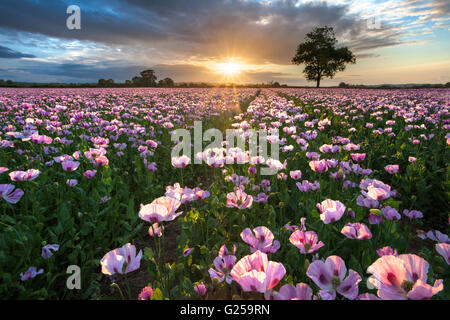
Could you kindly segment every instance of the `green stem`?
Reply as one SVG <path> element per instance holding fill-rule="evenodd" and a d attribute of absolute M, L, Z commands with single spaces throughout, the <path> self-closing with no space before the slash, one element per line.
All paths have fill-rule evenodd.
<path fill-rule="evenodd" d="M 129 283 L 126 272 L 124 275 L 124 277 L 126 286 L 128 294 L 129 299 L 132 300 L 131 290 L 130 287 Z"/>
<path fill-rule="evenodd" d="M 124 296 L 120 287 L 117 283 L 115 283 L 115 282 L 111 284 L 111 287 L 117 287 L 121 296 L 122 300 L 125 300 Z"/>
<path fill-rule="evenodd" d="M 162 232 L 162 254 L 163 258 L 162 260 L 163 272 L 163 276 L 165 291 L 166 291 L 169 298 L 170 299 L 170 295 L 169 280 L 169 276 L 171 275 L 166 274 L 165 265 L 165 261 L 166 257 L 165 252 L 165 232 Z"/>

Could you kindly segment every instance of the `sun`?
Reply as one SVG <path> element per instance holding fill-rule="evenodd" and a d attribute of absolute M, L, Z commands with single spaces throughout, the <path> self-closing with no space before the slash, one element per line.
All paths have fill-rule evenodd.
<path fill-rule="evenodd" d="M 225 76 L 229 77 L 233 77 L 241 73 L 242 69 L 242 65 L 238 63 L 230 62 L 224 62 L 222 63 L 218 63 L 217 66 L 217 72 L 224 75 Z"/>

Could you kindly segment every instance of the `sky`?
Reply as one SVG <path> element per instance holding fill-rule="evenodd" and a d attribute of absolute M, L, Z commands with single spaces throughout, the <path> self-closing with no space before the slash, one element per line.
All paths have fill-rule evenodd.
<path fill-rule="evenodd" d="M 315 85 L 306 81 L 302 72 L 304 66 L 293 65 L 291 61 L 297 46 L 314 27 L 333 26 L 339 46 L 347 46 L 356 56 L 356 64 L 350 65 L 332 79 L 322 80 L 321 85 L 335 85 L 341 82 L 357 84 L 445 83 L 450 81 L 450 0 L 336 0 L 332 1 L 300 0 L 291 1 L 273 0 L 81 0 L 1 0 L 0 5 L 0 79 L 18 81 L 43 82 L 96 82 L 101 78 L 122 82 L 135 76 L 145 69 L 154 69 L 159 80 L 169 76 L 176 82 L 211 82 L 266 83 L 272 81 L 292 85 Z M 70 15 L 66 10 L 71 4 L 80 7 L 80 29 L 68 29 L 66 22 Z"/>

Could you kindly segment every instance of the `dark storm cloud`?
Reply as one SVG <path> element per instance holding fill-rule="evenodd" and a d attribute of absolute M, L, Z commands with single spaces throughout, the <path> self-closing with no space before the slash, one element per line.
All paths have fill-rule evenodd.
<path fill-rule="evenodd" d="M 11 39 L 6 45 L 11 48 L 11 52 L 4 50 L 3 54 L 18 57 L 34 57 L 14 50 L 14 44 L 28 45 L 39 58 L 58 56 L 60 63 L 20 61 L 15 67 L 18 72 L 52 77 L 64 81 L 95 81 L 100 78 L 112 78 L 118 81 L 130 79 L 144 69 L 153 67 L 159 78 L 170 77 L 177 81 L 212 81 L 217 75 L 205 67 L 187 64 L 182 61 L 202 61 L 232 57 L 240 57 L 250 64 L 266 64 L 289 65 L 296 48 L 312 28 L 325 25 L 333 26 L 340 44 L 348 46 L 361 58 L 375 57 L 370 51 L 401 44 L 401 31 L 386 27 L 380 30 L 368 30 L 366 22 L 355 15 L 349 15 L 349 6 L 323 2 L 296 5 L 296 1 L 274 1 L 268 2 L 244 0 L 111 0 L 73 1 L 1 0 L 0 5 L 0 30 Z M 262 81 L 291 79 L 293 75 L 247 71 L 241 75 L 250 81 Z M 66 26 L 68 4 L 81 7 L 81 30 L 68 30 Z M 89 56 L 90 61 L 83 55 L 71 56 L 70 50 L 76 51 L 84 47 L 91 53 L 90 49 L 101 46 L 106 49 L 100 53 Z M 77 48 L 65 47 L 65 42 L 57 40 L 82 40 Z M 440 14 L 448 9 L 444 1 L 435 0 Z M 115 46 L 120 46 L 122 55 L 115 54 Z M 60 54 L 67 50 L 67 58 Z M 49 37 L 57 41 L 48 41 Z"/>
<path fill-rule="evenodd" d="M 123 81 L 139 74 L 140 71 L 146 69 L 146 66 L 135 65 L 129 66 L 119 66 L 113 63 L 98 63 L 94 65 L 78 63 L 62 63 L 62 64 L 28 60 L 30 61 L 25 61 L 18 66 L 14 66 L 0 69 L 0 77 L 4 77 L 8 76 L 9 78 L 16 73 L 19 75 L 26 74 L 31 74 L 36 75 L 37 80 L 40 75 L 44 75 L 59 79 L 64 82 L 96 82 L 98 79 L 103 78 L 107 79 L 111 78 L 119 81 Z M 33 79 L 26 79 L 26 81 L 38 81 Z"/>
<path fill-rule="evenodd" d="M 349 8 L 344 5 L 332 5 L 325 2 L 295 5 L 296 1 L 274 1 L 269 5 L 254 1 L 222 0 L 152 0 L 74 1 L 81 9 L 81 30 L 67 30 L 66 25 L 66 13 L 67 3 L 60 1 L 49 1 L 41 2 L 30 0 L 17 1 L 13 0 L 2 0 L 0 4 L 0 27 L 29 32 L 38 33 L 57 38 L 87 40 L 109 44 L 134 45 L 147 44 L 163 52 L 167 51 L 179 56 L 192 56 L 208 58 L 216 58 L 226 56 L 238 56 L 247 57 L 251 62 L 264 63 L 290 64 L 290 59 L 297 45 L 312 28 L 319 25 L 333 25 L 338 36 L 348 32 L 352 38 L 358 39 L 363 35 L 365 25 L 358 18 L 347 14 Z M 394 41 L 385 35 L 380 35 L 370 47 L 383 46 Z"/>
<path fill-rule="evenodd" d="M 14 59 L 21 58 L 32 58 L 36 56 L 33 56 L 35 55 L 22 53 L 0 45 L 0 58 Z"/>
<path fill-rule="evenodd" d="M 159 30 L 157 25 L 153 24 L 152 20 L 159 17 L 153 17 L 147 14 L 145 17 L 133 16 L 133 9 L 127 9 L 118 4 L 114 6 L 114 1 L 76 1 L 70 4 L 75 4 L 79 6 L 81 10 L 81 30 L 69 30 L 66 26 L 66 19 L 70 16 L 66 12 L 68 5 L 62 1 L 6 0 L 0 1 L 0 26 L 16 30 L 42 34 L 53 37 L 59 38 L 85 40 L 115 44 L 124 44 L 140 39 L 160 39 L 164 37 L 165 33 Z"/>

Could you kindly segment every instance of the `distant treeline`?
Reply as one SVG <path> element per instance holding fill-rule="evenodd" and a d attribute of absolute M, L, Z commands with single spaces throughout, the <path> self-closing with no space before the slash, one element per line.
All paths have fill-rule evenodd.
<path fill-rule="evenodd" d="M 149 85 L 141 83 L 126 82 L 122 83 L 117 83 L 110 79 L 106 80 L 101 78 L 98 83 L 46 83 L 24 82 L 16 82 L 9 80 L 5 81 L 0 78 L 0 87 L 30 88 L 116 88 L 139 87 L 164 87 L 169 88 L 173 87 L 180 88 L 202 88 L 225 87 L 248 88 L 288 88 L 289 86 L 285 84 L 281 85 L 277 82 L 249 84 L 221 83 L 223 84 L 198 82 L 189 82 L 171 83 L 166 81 L 161 84 L 161 81 L 155 84 Z"/>
<path fill-rule="evenodd" d="M 122 83 L 117 83 L 110 79 L 106 80 L 101 78 L 97 83 L 47 83 L 25 82 L 17 82 L 10 80 L 6 80 L 0 79 L 0 87 L 27 88 L 116 88 L 139 87 L 159 87 L 194 88 L 212 88 L 216 87 L 255 88 L 312 88 L 308 86 L 290 86 L 276 82 L 248 84 L 222 83 L 188 82 L 182 82 L 176 83 L 167 78 L 151 84 L 149 84 L 138 80 L 132 81 L 128 80 Z M 443 84 L 412 84 L 394 85 L 390 84 L 376 85 L 353 85 L 342 82 L 337 86 L 321 87 L 324 88 L 348 88 L 371 89 L 401 89 L 410 88 L 414 89 L 433 88 L 450 88 L 450 82 Z"/>
<path fill-rule="evenodd" d="M 408 88 L 413 89 L 434 88 L 450 88 L 450 81 L 445 84 L 393 84 L 371 85 L 366 85 L 358 84 L 354 85 L 345 83 L 346 82 L 341 82 L 338 87 L 341 88 L 369 88 L 390 89 L 401 89 Z"/>

